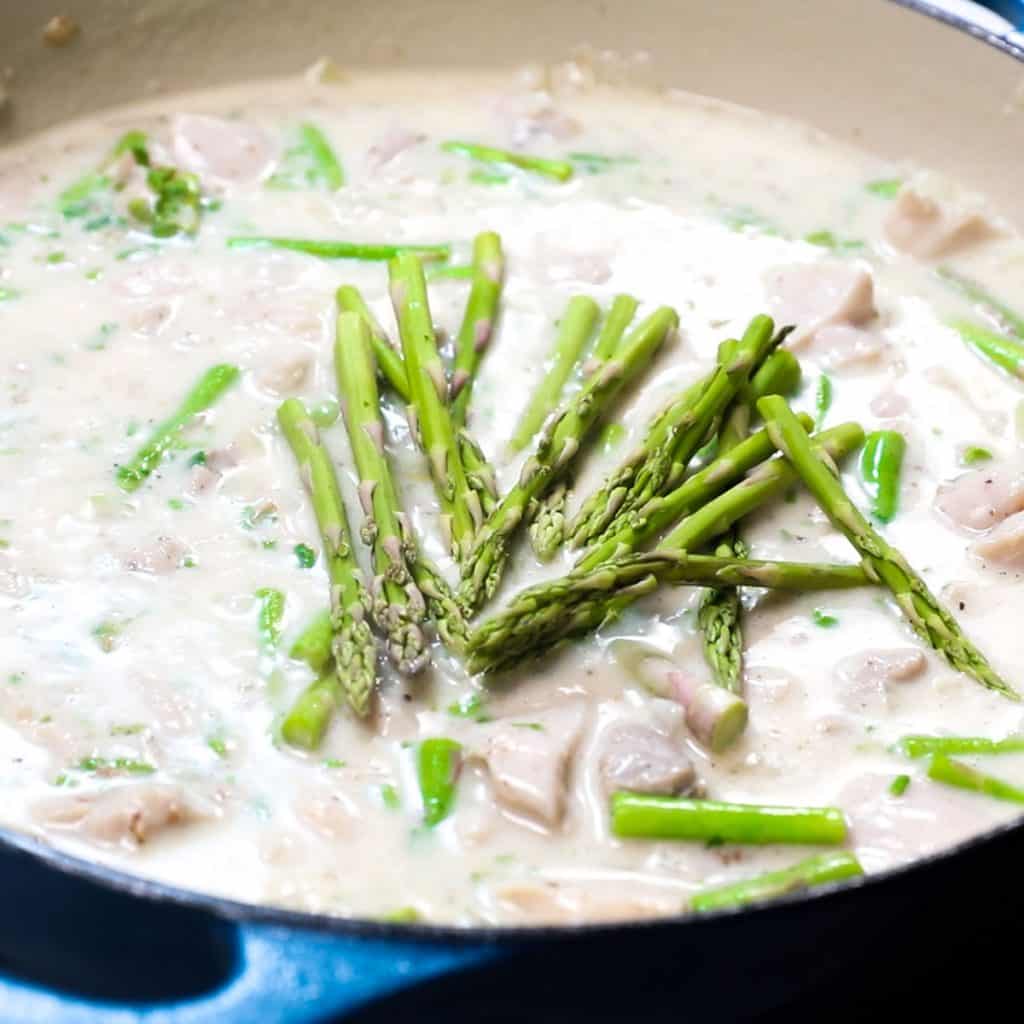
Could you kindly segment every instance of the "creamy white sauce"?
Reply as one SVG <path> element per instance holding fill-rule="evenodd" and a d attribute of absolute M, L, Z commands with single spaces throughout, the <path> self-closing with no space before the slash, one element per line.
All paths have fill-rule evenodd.
<path fill-rule="evenodd" d="M 226 237 L 245 233 L 411 243 L 453 241 L 458 264 L 477 230 L 500 231 L 509 261 L 501 325 L 475 388 L 470 425 L 509 487 L 520 467 L 504 450 L 551 343 L 552 325 L 570 295 L 584 290 L 604 304 L 620 291 L 679 309 L 681 334 L 619 410 L 628 434 L 603 454 L 596 445 L 575 478 L 578 501 L 629 451 L 656 405 L 709 369 L 718 343 L 772 303 L 765 276 L 776 267 L 840 259 L 870 272 L 878 315 L 866 328 L 885 344 L 876 361 L 828 369 L 835 391 L 827 422 L 901 429 L 909 442 L 898 517 L 884 529 L 1009 681 L 1024 686 L 1017 573 L 981 563 L 969 550 L 971 538 L 934 511 L 936 488 L 959 473 L 962 446 L 982 445 L 1007 461 L 1019 456 L 1017 386 L 978 360 L 941 321 L 968 308 L 933 269 L 888 245 L 883 226 L 893 204 L 864 190 L 868 181 L 912 173 L 793 125 L 702 99 L 596 88 L 549 97 L 514 81 L 431 77 L 361 78 L 338 85 L 259 83 L 225 93 L 183 97 L 67 127 L 0 156 L 0 323 L 4 384 L 0 404 L 0 732 L 0 820 L 88 856 L 193 889 L 341 915 L 379 915 L 412 906 L 426 919 L 464 924 L 569 921 L 677 912 L 695 889 L 788 864 L 811 851 L 614 840 L 597 763 L 603 731 L 622 720 L 654 723 L 688 750 L 708 794 L 723 800 L 842 806 L 852 825 L 850 846 L 871 872 L 905 862 L 1014 817 L 1014 805 L 936 785 L 890 745 L 907 732 L 1001 736 L 1020 730 L 1022 709 L 953 671 L 930 650 L 921 676 L 861 694 L 844 689 L 835 665 L 867 649 L 922 648 L 883 591 L 748 597 L 746 670 L 751 725 L 735 748 L 713 758 L 687 737 L 679 707 L 648 695 L 612 658 L 610 641 L 643 635 L 701 678 L 707 676 L 694 623 L 699 590 L 662 590 L 598 637 L 521 669 L 485 698 L 488 715 L 523 718 L 575 699 L 585 706 L 585 732 L 570 761 L 565 820 L 547 828 L 496 802 L 486 770 L 473 760 L 461 773 L 455 813 L 430 833 L 421 828 L 412 746 L 440 734 L 479 746 L 486 727 L 445 712 L 477 686 L 438 645 L 432 671 L 404 681 L 383 666 L 378 715 L 369 727 L 339 714 L 318 754 L 302 757 L 274 738 L 281 717 L 312 673 L 283 654 L 302 625 L 327 603 L 323 567 L 299 568 L 294 545 L 319 546 L 311 510 L 273 415 L 284 392 L 318 403 L 333 396 L 333 289 L 355 283 L 393 335 L 384 266 L 264 250 L 228 251 Z M 223 118 L 248 133 L 223 174 L 202 175 L 224 205 L 204 216 L 197 240 L 149 248 L 146 236 L 118 227 L 89 231 L 54 210 L 58 192 L 100 162 L 121 131 L 144 128 L 178 160 L 169 117 L 188 110 Z M 174 785 L 202 815 L 133 842 L 130 828 L 90 837 L 84 824 L 58 828 L 40 807 L 126 785 Z M 134 495 L 120 492 L 114 473 L 209 365 L 237 364 L 243 380 L 184 434 L 185 442 Z M 438 148 L 444 138 L 468 138 L 557 157 L 576 150 L 632 159 L 563 185 L 518 172 L 503 187 L 473 184 L 470 163 Z M 774 504 L 744 529 L 756 557 L 853 561 L 850 547 L 804 496 Z M 265 188 L 295 124 L 315 121 L 338 150 L 349 180 L 337 194 Z M 433 556 L 444 563 L 433 493 L 397 405 L 388 411 L 393 465 L 413 520 Z M 1024 245 L 1007 235 L 966 246 L 947 261 L 1006 296 L 1024 265 Z M 259 649 L 256 590 L 265 586 L 286 593 L 283 652 L 269 657 Z M 234 444 L 240 460 L 206 493 L 190 493 L 189 456 Z M 521 538 L 498 599 L 571 565 L 570 553 L 541 569 Z M 466 282 L 440 279 L 430 287 L 434 321 L 451 335 L 461 319 Z M 157 768 L 152 777 L 102 777 L 75 768 L 86 757 L 139 759 Z M 813 411 L 817 378 L 827 361 L 817 341 L 798 351 L 806 372 L 796 406 Z M 352 465 L 341 422 L 325 431 L 357 523 Z M 824 229 L 863 246 L 834 253 L 798 239 Z M 1004 755 L 981 766 L 1024 785 L 1024 757 Z M 901 798 L 888 795 L 890 780 L 906 772 L 913 782 Z M 267 501 L 277 517 L 243 525 Z M 380 787 L 395 786 L 402 806 L 389 808 Z M 828 629 L 813 623 L 815 608 L 839 620 Z M 843 481 L 863 498 L 851 459 Z M 119 630 L 105 646 L 95 630 L 106 622 Z"/>

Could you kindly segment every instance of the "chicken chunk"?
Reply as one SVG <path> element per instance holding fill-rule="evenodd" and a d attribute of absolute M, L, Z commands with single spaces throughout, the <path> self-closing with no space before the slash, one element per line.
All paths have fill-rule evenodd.
<path fill-rule="evenodd" d="M 935 507 L 956 525 L 974 531 L 983 531 L 998 525 L 1010 516 L 1024 510 L 1024 465 L 1016 461 L 990 464 L 986 467 L 963 474 L 941 486 L 935 500 Z"/>
<path fill-rule="evenodd" d="M 125 568 L 131 571 L 143 572 L 153 574 L 167 574 L 180 567 L 187 550 L 184 544 L 176 538 L 168 536 L 160 536 L 151 544 L 133 549 L 124 559 Z"/>
<path fill-rule="evenodd" d="M 903 648 L 866 650 L 843 659 L 837 664 L 834 674 L 838 689 L 840 701 L 848 710 L 862 712 L 878 713 L 884 710 L 887 703 L 887 691 L 890 684 L 910 681 L 921 676 L 927 666 L 927 659 L 921 651 L 909 647 Z"/>
<path fill-rule="evenodd" d="M 833 325 L 855 327 L 868 323 L 877 315 L 874 299 L 873 279 L 865 269 L 844 263 L 808 263 L 777 267 L 767 273 L 765 283 L 769 304 L 776 318 L 782 323 L 795 324 L 798 330 L 791 344 L 806 343 L 823 328 Z"/>
<path fill-rule="evenodd" d="M 257 375 L 257 382 L 260 388 L 270 394 L 277 397 L 292 395 L 299 391 L 307 380 L 313 361 L 311 356 L 304 354 L 265 367 Z"/>
<path fill-rule="evenodd" d="M 1003 520 L 985 536 L 976 542 L 972 548 L 973 552 L 987 562 L 992 562 L 1004 568 L 1016 570 L 1024 570 L 1024 512 L 1018 512 Z"/>
<path fill-rule="evenodd" d="M 272 157 L 272 149 L 268 138 L 262 130 L 241 121 L 194 114 L 182 114 L 175 117 L 172 126 L 172 149 L 178 164 L 200 176 L 205 184 L 227 184 L 253 182 L 260 179 L 269 168 Z"/>
<path fill-rule="evenodd" d="M 74 830 L 87 839 L 102 844 L 136 848 L 168 827 L 188 823 L 210 815 L 209 811 L 201 810 L 186 798 L 178 787 L 158 784 L 132 784 L 101 791 L 41 801 L 33 806 L 33 816 L 45 827 Z"/>
<path fill-rule="evenodd" d="M 623 789 L 646 793 L 671 795 L 687 791 L 694 784 L 695 774 L 691 761 L 681 746 L 652 728 L 638 724 L 616 726 L 605 735 L 599 758 L 599 767 L 606 790 L 611 791 Z"/>
<path fill-rule="evenodd" d="M 996 236 L 999 232 L 979 211 L 962 208 L 954 203 L 942 202 L 923 193 L 911 185 L 905 185 L 897 197 L 885 224 L 885 237 L 895 248 L 917 258 L 928 259 L 947 257 L 979 242 Z"/>
<path fill-rule="evenodd" d="M 509 810 L 525 814 L 548 826 L 560 824 L 565 812 L 569 763 L 579 741 L 584 723 L 584 709 L 582 701 L 499 721 L 489 727 L 482 754 L 489 771 L 493 790 L 498 801 Z"/>
<path fill-rule="evenodd" d="M 829 367 L 839 369 L 876 364 L 880 362 L 885 354 L 887 346 L 882 336 L 874 331 L 846 324 L 832 324 L 822 328 L 815 333 L 812 345 L 814 353 Z"/>

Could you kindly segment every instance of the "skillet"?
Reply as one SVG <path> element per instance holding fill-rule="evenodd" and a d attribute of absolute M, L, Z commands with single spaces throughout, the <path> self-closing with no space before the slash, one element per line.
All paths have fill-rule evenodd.
<path fill-rule="evenodd" d="M 959 934 L 975 948 L 959 969 L 986 962 L 988 975 L 999 972 L 998 928 L 1021 917 L 1024 898 L 1009 885 L 1024 854 L 1024 823 L 1007 825 L 903 868 L 752 909 L 688 918 L 574 928 L 460 930 L 424 925 L 342 920 L 239 903 L 147 881 L 70 856 L 33 837 L 0 829 L 0 885 L 5 927 L 0 928 L 0 1021 L 192 1024 L 345 1020 L 416 1020 L 594 1020 L 763 1019 L 798 999 L 819 1018 L 856 1019 L 858 1002 L 849 980 L 860 976 L 876 990 L 908 988 Z M 67 0 L 62 9 L 84 26 L 81 40 L 63 51 L 42 47 L 40 11 L 23 0 L 0 0 L 0 68 L 13 67 L 12 103 L 0 113 L 0 145 L 64 120 L 151 92 L 211 86 L 238 79 L 293 73 L 327 52 L 342 64 L 512 65 L 563 58 L 580 42 L 624 52 L 650 51 L 644 73 L 652 82 L 702 92 L 802 119 L 872 150 L 936 167 L 988 194 L 1002 211 L 1024 228 L 1024 195 L 1018 170 L 1024 145 L 1024 49 L 1023 0 L 994 0 L 984 8 L 961 0 L 727 0 L 634 0 L 628 5 L 594 1 L 433 0 L 428 9 L 414 0 L 305 0 Z"/>

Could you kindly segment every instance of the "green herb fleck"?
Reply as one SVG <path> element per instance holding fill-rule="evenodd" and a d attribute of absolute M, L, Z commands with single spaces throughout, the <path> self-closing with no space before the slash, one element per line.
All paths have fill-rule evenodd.
<path fill-rule="evenodd" d="M 85 757 L 75 766 L 77 770 L 85 772 L 117 773 L 145 775 L 152 774 L 156 771 L 155 767 L 150 763 L 137 759 L 122 757 L 110 759 L 99 757 Z"/>
<path fill-rule="evenodd" d="M 314 549 L 304 543 L 300 543 L 295 546 L 293 550 L 298 562 L 300 568 L 307 569 L 311 568 L 316 564 L 317 555 Z"/>
<path fill-rule="evenodd" d="M 273 650 L 279 645 L 281 634 L 281 622 L 284 614 L 285 604 L 285 595 L 280 591 L 273 588 L 261 588 L 255 592 L 260 601 L 258 620 L 258 629 L 261 645 L 266 650 Z"/>
<path fill-rule="evenodd" d="M 892 199 L 896 197 L 903 184 L 902 179 L 896 178 L 890 178 L 886 179 L 877 179 L 867 183 L 864 188 L 868 193 L 880 198 L 887 199 Z"/>
<path fill-rule="evenodd" d="M 889 787 L 889 792 L 894 796 L 902 796 L 905 792 L 910 784 L 911 780 L 909 775 L 902 774 L 895 777 L 892 781 Z"/>
<path fill-rule="evenodd" d="M 108 733 L 112 736 L 136 735 L 142 733 L 146 728 L 145 724 L 141 723 L 129 723 L 125 724 L 116 724 L 111 726 Z"/>
<path fill-rule="evenodd" d="M 385 807 L 391 810 L 399 810 L 401 807 L 401 799 L 397 788 L 391 784 L 385 784 L 380 786 L 379 793 L 381 800 Z"/>
<path fill-rule="evenodd" d="M 965 466 L 970 466 L 990 460 L 994 457 L 992 452 L 987 448 L 972 445 L 965 448 L 962 453 L 960 459 L 960 463 Z"/>
<path fill-rule="evenodd" d="M 484 701 L 479 693 L 475 692 L 448 706 L 447 713 L 451 716 L 468 719 L 478 722 L 488 722 L 492 718 L 487 714 Z"/>
<path fill-rule="evenodd" d="M 815 401 L 816 416 L 815 421 L 815 429 L 820 430 L 832 405 L 833 397 L 833 387 L 831 378 L 823 373 L 818 382 Z"/>
<path fill-rule="evenodd" d="M 820 609 L 815 608 L 812 613 L 812 619 L 815 624 L 822 628 L 830 628 L 839 625 L 839 619 L 835 616 Z"/>
<path fill-rule="evenodd" d="M 229 751 L 225 739 L 218 734 L 207 739 L 207 747 L 220 758 L 227 758 Z"/>
<path fill-rule="evenodd" d="M 343 768 L 347 765 L 344 760 L 333 758 L 325 759 L 322 763 L 322 767 L 329 769 L 338 769 Z"/>

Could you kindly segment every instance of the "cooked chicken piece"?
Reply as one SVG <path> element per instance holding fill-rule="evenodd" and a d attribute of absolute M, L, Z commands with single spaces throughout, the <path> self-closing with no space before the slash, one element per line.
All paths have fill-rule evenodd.
<path fill-rule="evenodd" d="M 119 845 L 134 849 L 168 827 L 212 816 L 209 809 L 200 810 L 175 786 L 151 783 L 137 783 L 94 792 L 39 801 L 32 808 L 33 817 L 46 827 L 75 830 L 85 838 L 102 844 Z"/>
<path fill-rule="evenodd" d="M 344 795 L 337 791 L 318 786 L 302 792 L 295 801 L 294 808 L 297 818 L 322 836 L 329 839 L 339 839 L 349 834 L 358 813 Z"/>
<path fill-rule="evenodd" d="M 127 570 L 156 574 L 165 574 L 173 571 L 180 567 L 187 550 L 186 546 L 174 537 L 160 536 L 150 545 L 133 549 L 124 559 L 124 565 Z"/>
<path fill-rule="evenodd" d="M 924 194 L 912 185 L 905 185 L 900 191 L 885 224 L 885 237 L 894 247 L 915 257 L 927 259 L 945 257 L 1000 234 L 995 226 L 977 211 L 961 208 L 952 203 L 945 203 Z"/>
<path fill-rule="evenodd" d="M 271 143 L 262 130 L 241 121 L 194 114 L 180 114 L 174 118 L 172 125 L 172 146 L 175 159 L 179 165 L 197 174 L 205 185 L 253 182 L 261 178 L 269 168 L 272 157 Z"/>
<path fill-rule="evenodd" d="M 671 896 L 640 895 L 626 896 L 614 891 L 601 892 L 594 888 L 555 882 L 540 882 L 519 881 L 502 884 L 493 894 L 503 922 L 510 924 L 537 925 L 541 924 L 564 925 L 578 924 L 586 922 L 632 920 L 662 915 L 677 909 L 678 901 Z"/>
<path fill-rule="evenodd" d="M 688 791 L 695 781 L 694 767 L 682 746 L 654 729 L 640 724 L 624 724 L 612 728 L 605 735 L 599 757 L 599 766 L 605 787 L 609 792 L 622 789 L 654 794 L 676 794 Z"/>
<path fill-rule="evenodd" d="M 843 263 L 808 263 L 777 267 L 767 273 L 765 282 L 769 305 L 779 323 L 796 325 L 797 331 L 791 344 L 797 344 L 829 325 L 859 326 L 876 317 L 873 280 L 867 271 L 857 266 Z"/>
<path fill-rule="evenodd" d="M 982 531 L 997 525 L 1010 516 L 1024 510 L 1024 465 L 1019 461 L 1007 462 L 993 462 L 983 468 L 965 473 L 941 486 L 935 500 L 936 507 L 955 524 L 969 530 Z"/>
<path fill-rule="evenodd" d="M 810 350 L 828 366 L 836 369 L 877 364 L 881 362 L 888 348 L 883 337 L 874 331 L 845 324 L 834 324 L 826 326 L 815 332 Z"/>
<path fill-rule="evenodd" d="M 488 735 L 483 747 L 482 756 L 489 770 L 493 789 L 497 798 L 507 809 L 532 816 L 547 826 L 556 826 L 561 820 L 565 811 L 569 762 L 581 736 L 585 714 L 583 702 L 573 703 L 498 721 L 487 728 Z"/>
<path fill-rule="evenodd" d="M 907 413 L 910 407 L 910 403 L 907 397 L 889 388 L 874 396 L 870 404 L 870 410 L 875 416 L 885 419 L 894 419 L 902 416 Z"/>
<path fill-rule="evenodd" d="M 867 650 L 844 658 L 837 664 L 834 673 L 841 703 L 850 711 L 878 713 L 886 708 L 889 684 L 909 681 L 920 677 L 927 667 L 927 660 L 922 652 L 914 648 L 896 648 Z"/>
<path fill-rule="evenodd" d="M 304 354 L 264 367 L 257 375 L 257 382 L 261 389 L 275 396 L 293 395 L 300 390 L 308 378 L 313 362 L 312 356 Z"/>
<path fill-rule="evenodd" d="M 972 546 L 972 551 L 987 562 L 995 563 L 1004 568 L 1016 570 L 1024 570 L 1024 512 L 1018 512 L 1005 519 Z"/>

